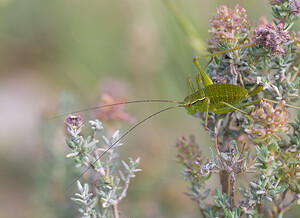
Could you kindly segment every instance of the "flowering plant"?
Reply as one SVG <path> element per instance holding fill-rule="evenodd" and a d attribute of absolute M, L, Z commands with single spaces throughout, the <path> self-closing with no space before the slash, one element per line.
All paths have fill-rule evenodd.
<path fill-rule="evenodd" d="M 207 51 L 220 55 L 206 55 L 213 57 L 207 66 L 207 73 L 214 83 L 229 83 L 245 87 L 249 91 L 257 84 L 263 85 L 264 91 L 257 97 L 253 97 L 248 101 L 253 101 L 259 97 L 276 101 L 280 100 L 276 106 L 267 101 L 261 101 L 260 106 L 245 109 L 249 115 L 245 116 L 238 112 L 234 112 L 226 114 L 209 114 L 208 125 L 214 132 L 208 132 L 215 142 L 214 148 L 210 150 L 210 159 L 204 156 L 199 145 L 193 135 L 188 139 L 181 137 L 177 139 L 176 146 L 178 150 L 177 159 L 184 167 L 183 175 L 190 185 L 190 190 L 188 194 L 192 200 L 196 201 L 201 213 L 205 217 L 238 217 L 245 215 L 252 217 L 266 214 L 270 217 L 282 216 L 299 197 L 300 190 L 299 181 L 299 153 L 300 143 L 299 120 L 293 121 L 290 113 L 285 106 L 287 102 L 298 100 L 299 74 L 300 59 L 299 54 L 299 31 L 292 32 L 293 23 L 300 17 L 300 1 L 284 0 L 276 1 L 270 0 L 274 21 L 268 22 L 265 18 L 261 18 L 260 22 L 251 22 L 247 20 L 246 10 L 238 5 L 233 10 L 224 5 L 217 9 L 217 13 L 211 19 L 210 37 L 207 41 Z M 214 191 L 207 187 L 207 183 L 214 172 L 220 176 L 221 190 L 217 186 Z M 206 115 L 199 114 L 203 124 Z M 183 19 L 178 13 L 173 15 L 178 19 Z M 248 175 L 241 178 L 237 178 L 239 174 Z M 212 194 L 212 203 L 207 199 Z M 185 31 L 184 23 L 180 22 Z M 170 6 L 170 1 L 166 1 L 168 6 Z M 184 32 L 189 35 L 188 31 Z"/>

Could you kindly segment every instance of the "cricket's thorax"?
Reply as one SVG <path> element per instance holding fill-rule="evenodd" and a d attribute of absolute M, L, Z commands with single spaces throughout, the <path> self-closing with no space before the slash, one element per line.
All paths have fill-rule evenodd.
<path fill-rule="evenodd" d="M 197 113 L 197 110 L 201 112 L 202 111 L 206 108 L 202 100 L 200 100 L 198 99 L 204 99 L 205 97 L 205 95 L 203 89 L 201 89 L 184 98 L 184 103 L 188 104 L 197 100 L 199 101 L 193 104 L 191 104 L 187 107 L 184 108 L 188 111 L 188 114 L 193 115 Z"/>
<path fill-rule="evenodd" d="M 205 87 L 205 88 L 198 91 L 186 97 L 184 100 L 185 103 L 191 103 L 196 101 L 198 102 L 188 105 L 190 106 L 185 107 L 189 114 L 194 115 L 200 112 L 205 111 L 209 100 L 210 101 L 209 106 L 209 111 L 216 113 L 223 113 L 223 111 L 227 111 L 228 107 L 225 105 L 217 105 L 221 102 L 225 102 L 234 106 L 245 100 L 245 96 L 249 93 L 245 88 L 235 85 L 231 84 L 224 84 L 220 83 L 218 84 L 213 84 Z"/>

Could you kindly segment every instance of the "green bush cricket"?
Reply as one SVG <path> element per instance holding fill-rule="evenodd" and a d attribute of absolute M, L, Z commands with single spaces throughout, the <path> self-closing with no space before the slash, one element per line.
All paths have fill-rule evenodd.
<path fill-rule="evenodd" d="M 217 114 L 224 114 L 235 111 L 238 111 L 246 115 L 250 115 L 249 114 L 240 109 L 259 103 L 261 101 L 268 101 L 274 103 L 278 103 L 277 101 L 261 98 L 251 102 L 243 103 L 242 102 L 251 97 L 257 94 L 263 90 L 263 86 L 261 85 L 256 86 L 253 90 L 249 92 L 248 90 L 240 86 L 231 84 L 219 83 L 214 84 L 207 74 L 204 71 L 201 66 L 198 62 L 198 59 L 202 58 L 207 56 L 202 56 L 196 57 L 193 61 L 200 73 L 201 78 L 204 88 L 200 88 L 199 74 L 196 75 L 196 80 L 198 91 L 195 90 L 189 78 L 188 81 L 188 94 L 190 89 L 194 92 L 186 97 L 185 96 L 183 107 L 185 107 L 189 114 L 194 115 L 201 112 L 205 112 L 205 123 L 204 125 L 206 130 L 213 131 L 207 128 L 207 123 L 208 113 L 211 112 Z M 296 109 L 300 109 L 300 107 L 292 106 L 294 105 L 285 104 L 286 106 L 291 107 Z"/>
<path fill-rule="evenodd" d="M 200 58 L 212 57 L 216 55 L 239 49 L 249 47 L 254 45 L 247 45 L 238 48 L 230 49 L 204 56 L 200 56 L 193 59 L 193 61 L 199 72 L 196 76 L 197 91 L 194 87 L 189 77 L 187 80 L 187 95 L 183 101 L 155 100 L 140 100 L 123 102 L 95 107 L 72 112 L 71 114 L 85 111 L 92 110 L 124 104 L 157 102 L 176 103 L 177 105 L 163 109 L 147 117 L 136 124 L 125 133 L 97 158 L 93 164 L 83 171 L 83 173 L 79 176 L 77 178 L 68 188 L 72 186 L 90 167 L 110 150 L 110 149 L 130 132 L 145 121 L 165 111 L 176 108 L 183 107 L 187 110 L 188 114 L 195 116 L 204 111 L 205 115 L 205 121 L 204 126 L 207 131 L 214 132 L 207 127 L 208 116 L 209 112 L 217 114 L 225 114 L 231 112 L 238 111 L 246 115 L 250 115 L 241 109 L 258 103 L 264 100 L 273 103 L 280 103 L 276 101 L 262 98 L 249 102 L 244 103 L 242 102 L 264 90 L 262 85 L 256 86 L 253 90 L 249 91 L 243 87 L 237 85 L 224 83 L 213 83 L 209 76 L 204 71 L 198 61 Z M 288 104 L 284 105 L 290 107 L 300 110 L 300 107 Z M 203 87 L 203 89 L 200 84 L 200 76 Z M 55 118 L 61 117 L 67 115 L 67 114 L 56 117 Z M 71 118 L 76 119 L 76 116 L 71 116 Z M 191 89 L 192 93 L 188 94 Z"/>

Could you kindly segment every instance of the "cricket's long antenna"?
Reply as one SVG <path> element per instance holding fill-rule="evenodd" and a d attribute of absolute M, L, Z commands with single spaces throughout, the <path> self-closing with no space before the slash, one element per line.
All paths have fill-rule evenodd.
<path fill-rule="evenodd" d="M 81 173 L 66 189 L 67 190 L 78 180 L 91 168 L 94 164 L 110 150 L 122 139 L 130 132 L 138 126 L 149 119 L 159 114 L 168 110 L 180 107 L 184 107 L 187 105 L 181 104 L 178 105 L 166 108 L 155 113 L 149 116 L 142 120 L 132 127 L 117 140 L 105 151 L 93 162 L 90 165 L 90 166 Z"/>
<path fill-rule="evenodd" d="M 140 103 L 160 102 L 169 103 L 183 104 L 183 102 L 174 101 L 166 100 L 136 100 L 134 101 L 130 101 L 122 102 L 111 104 L 110 104 L 99 106 L 87 108 L 75 111 L 60 115 L 53 117 L 47 120 L 51 120 L 59 118 L 66 116 L 70 114 L 78 113 L 86 111 L 98 109 L 107 107 L 121 105 L 125 104 Z"/>
<path fill-rule="evenodd" d="M 217 52 L 212 53 L 208 55 L 205 55 L 196 57 L 197 60 L 200 59 L 214 56 L 225 53 L 241 49 L 250 47 L 257 46 L 257 44 L 253 43 L 254 44 L 249 44 L 241 46 L 234 48 L 224 50 Z"/>

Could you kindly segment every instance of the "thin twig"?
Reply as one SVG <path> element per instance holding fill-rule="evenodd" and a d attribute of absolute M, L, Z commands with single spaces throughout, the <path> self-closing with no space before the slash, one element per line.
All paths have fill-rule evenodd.
<path fill-rule="evenodd" d="M 287 204 L 283 204 L 283 199 L 282 201 L 279 205 L 278 208 L 278 212 L 282 212 L 287 210 L 296 200 L 298 200 L 299 197 L 296 195 L 294 195 L 292 200 L 288 203 Z"/>
<path fill-rule="evenodd" d="M 113 210 L 114 218 L 119 218 L 118 205 L 119 204 L 114 204 L 116 205 L 112 205 Z"/>
<path fill-rule="evenodd" d="M 218 146 L 218 132 L 216 126 L 214 130 L 215 140 L 215 147 L 218 157 L 220 154 Z"/>
<path fill-rule="evenodd" d="M 126 180 L 125 183 L 122 193 L 120 195 L 117 200 L 118 204 L 125 196 L 126 198 L 126 194 L 129 186 L 130 180 L 130 175 L 129 175 Z"/>

